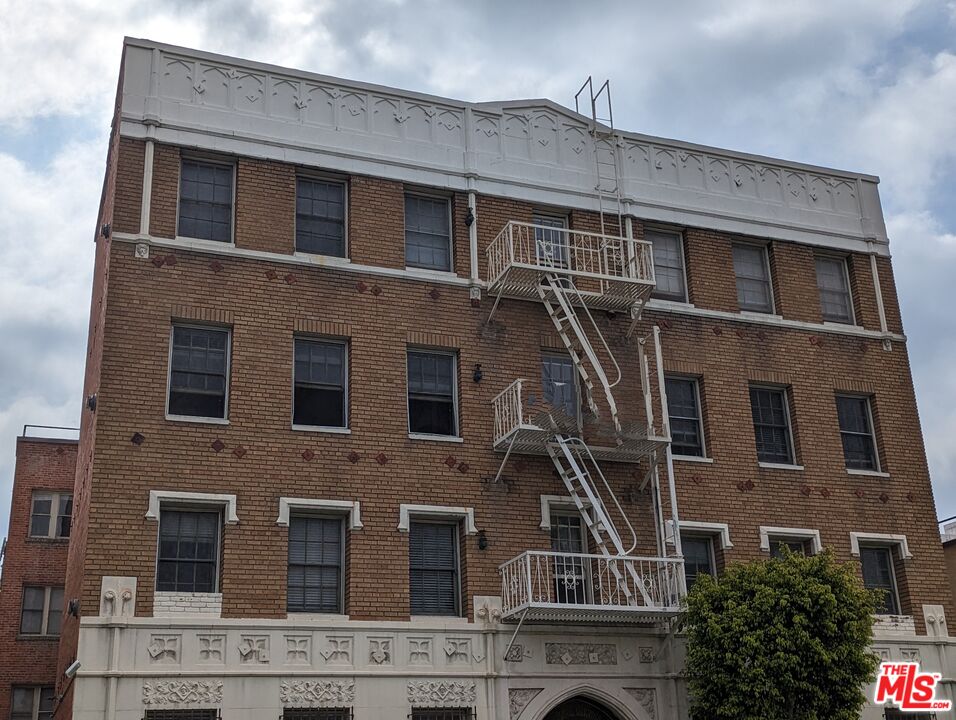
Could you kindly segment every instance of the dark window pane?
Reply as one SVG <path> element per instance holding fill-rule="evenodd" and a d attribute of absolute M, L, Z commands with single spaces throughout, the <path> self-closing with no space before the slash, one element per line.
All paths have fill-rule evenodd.
<path fill-rule="evenodd" d="M 295 339 L 293 423 L 298 425 L 336 427 L 346 427 L 345 406 L 346 349 L 344 344 L 340 343 Z"/>
<path fill-rule="evenodd" d="M 734 245 L 732 251 L 736 280 L 739 306 L 741 310 L 769 313 L 773 310 L 772 296 L 765 249 L 761 247 L 746 245 Z"/>
<path fill-rule="evenodd" d="M 803 555 L 809 554 L 808 541 L 802 540 L 771 540 L 769 544 L 769 549 L 771 557 L 780 558 L 784 556 L 784 549 L 788 550 L 792 553 Z"/>
<path fill-rule="evenodd" d="M 652 297 L 680 301 L 686 301 L 681 234 L 676 233 L 648 230 L 645 234 L 645 240 L 652 242 L 656 282 Z"/>
<path fill-rule="evenodd" d="M 847 276 L 845 260 L 838 258 L 817 257 L 816 262 L 816 271 L 822 316 L 825 321 L 843 323 L 852 323 L 853 319 L 851 298 Z"/>
<path fill-rule="evenodd" d="M 53 510 L 54 497 L 50 495 L 37 495 L 33 497 L 30 526 L 30 535 L 36 537 L 47 537 L 49 534 L 50 517 Z"/>
<path fill-rule="evenodd" d="M 412 708 L 411 720 L 472 720 L 473 714 L 470 708 Z"/>
<path fill-rule="evenodd" d="M 70 537 L 73 501 L 72 495 L 61 495 L 59 498 L 59 512 L 57 520 L 57 526 L 55 530 L 57 537 L 66 538 Z"/>
<path fill-rule="evenodd" d="M 296 247 L 297 251 L 341 257 L 345 257 L 345 185 L 341 183 L 297 178 L 296 216 Z"/>
<path fill-rule="evenodd" d="M 455 409 L 455 386 L 456 358 L 450 354 L 410 351 L 407 358 L 409 430 L 413 433 L 431 434 L 457 436 L 457 429 Z"/>
<path fill-rule="evenodd" d="M 695 380 L 668 377 L 665 381 L 665 389 L 667 396 L 668 412 L 672 441 L 672 452 L 677 455 L 703 457 L 703 443 L 696 385 Z"/>
<path fill-rule="evenodd" d="M 870 470 L 878 470 L 879 468 L 872 426 L 870 418 L 869 398 L 850 396 L 837 396 L 836 401 L 846 467 L 851 469 Z"/>
<path fill-rule="evenodd" d="M 544 400 L 555 408 L 561 410 L 576 422 L 578 416 L 579 403 L 576 379 L 578 374 L 569 355 L 546 354 L 542 358 L 542 384 Z"/>
<path fill-rule="evenodd" d="M 405 195 L 405 230 L 406 262 L 407 266 L 444 271 L 451 271 L 451 240 L 449 206 L 449 200 L 413 195 Z"/>
<path fill-rule="evenodd" d="M 684 557 L 685 575 L 688 590 L 690 589 L 700 574 L 715 575 L 715 570 L 713 566 L 713 560 L 712 539 L 705 537 L 682 536 L 681 544 Z"/>
<path fill-rule="evenodd" d="M 144 715 L 144 720 L 220 720 L 221 716 L 218 710 L 214 709 L 146 709 Z"/>
<path fill-rule="evenodd" d="M 225 418 L 227 352 L 228 348 L 228 331 L 208 328 L 174 326 L 173 332 L 168 413 L 172 415 L 219 418 Z"/>
<path fill-rule="evenodd" d="M 281 720 L 351 720 L 352 716 L 350 708 L 285 708 L 283 712 Z"/>
<path fill-rule="evenodd" d="M 760 462 L 784 464 L 792 464 L 794 460 L 791 447 L 790 432 L 786 403 L 786 394 L 784 390 L 764 388 L 750 388 L 750 394 L 755 436 L 758 458 Z"/>
<path fill-rule="evenodd" d="M 287 607 L 289 612 L 343 613 L 341 600 L 344 521 L 340 518 L 328 518 L 293 516 L 290 520 L 288 550 L 288 584 Z"/>
<path fill-rule="evenodd" d="M 860 556 L 864 584 L 865 588 L 878 590 L 882 592 L 883 598 L 877 609 L 877 614 L 900 614 L 900 609 L 897 595 L 892 553 L 889 547 L 860 547 Z"/>
<path fill-rule="evenodd" d="M 552 559 L 552 575 L 554 579 L 554 594 L 553 601 L 561 603 L 582 604 L 588 603 L 585 567 L 585 559 L 579 557 L 557 556 Z M 552 514 L 551 519 L 551 552 L 578 554 L 586 552 L 583 538 L 582 517 L 578 514 Z"/>
<path fill-rule="evenodd" d="M 184 592 L 215 592 L 217 583 L 219 529 L 221 521 L 219 512 L 182 511 L 165 509 L 161 511 L 159 537 L 159 550 L 156 587 L 157 591 Z"/>
<path fill-rule="evenodd" d="M 183 160 L 181 167 L 178 234 L 182 236 L 225 242 L 231 242 L 232 195 L 232 168 L 189 160 Z"/>
<path fill-rule="evenodd" d="M 409 533 L 409 554 L 411 609 L 411 615 L 459 615 L 458 590 L 457 524 L 411 523 Z"/>
<path fill-rule="evenodd" d="M 23 588 L 20 634 L 41 634 L 43 630 L 43 619 L 46 593 L 46 589 L 42 587 L 28 587 Z"/>

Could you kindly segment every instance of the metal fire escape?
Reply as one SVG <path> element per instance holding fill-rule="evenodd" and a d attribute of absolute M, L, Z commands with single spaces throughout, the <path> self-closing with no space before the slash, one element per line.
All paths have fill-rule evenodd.
<path fill-rule="evenodd" d="M 608 81 L 595 91 L 590 77 L 575 97 L 577 107 L 583 98 L 588 104 L 601 233 L 594 233 L 509 221 L 488 249 L 489 291 L 495 298 L 492 317 L 504 297 L 541 301 L 579 377 L 582 400 L 611 441 L 603 446 L 587 442 L 578 421 L 562 409 L 535 401 L 523 391 L 528 381 L 517 379 L 494 399 L 496 449 L 504 453 L 499 479 L 512 454 L 548 455 L 583 520 L 593 553 L 526 552 L 502 565 L 503 619 L 518 621 L 515 636 L 524 621 L 657 622 L 675 616 L 685 589 L 679 547 L 669 556 L 658 469 L 661 454 L 670 442 L 658 328 L 635 343 L 644 404 L 643 421 L 623 422 L 613 390 L 622 380 L 622 369 L 592 314 L 592 308 L 629 312 L 634 329 L 655 282 L 652 249 L 648 242 L 634 240 L 622 206 L 617 136 L 614 132 Z M 641 557 L 633 553 L 640 543 L 638 533 L 598 464 L 599 460 L 648 464 L 641 490 L 650 489 L 657 556 Z M 676 502 L 671 484 L 670 520 L 676 520 Z M 655 420 L 653 373 L 661 411 Z M 599 117 L 598 106 L 605 108 L 607 117 Z M 626 528 L 622 534 L 614 518 Z"/>

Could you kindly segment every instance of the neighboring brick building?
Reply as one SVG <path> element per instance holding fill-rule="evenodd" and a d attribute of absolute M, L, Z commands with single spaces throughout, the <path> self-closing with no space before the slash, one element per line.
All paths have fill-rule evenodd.
<path fill-rule="evenodd" d="M 72 497 L 77 455 L 77 441 L 42 435 L 63 433 L 29 425 L 16 443 L 16 457 L 9 525 L 4 547 L 2 575 L 0 579 L 0 677 L 0 717 L 20 720 L 49 718 L 54 706 L 57 674 L 57 646 L 63 613 L 66 609 L 63 599 L 72 511 Z"/>
<path fill-rule="evenodd" d="M 82 428 L 67 598 L 79 600 L 80 618 L 65 617 L 59 670 L 78 657 L 83 666 L 63 706 L 85 719 L 317 717 L 509 718 L 618 717 L 622 720 L 687 717 L 679 645 L 667 633 L 687 581 L 732 561 L 767 557 L 784 543 L 811 553 L 828 546 L 843 560 L 861 559 L 866 584 L 886 590 L 875 646 L 889 658 L 921 652 L 929 665 L 953 617 L 876 178 L 605 129 L 547 100 L 469 104 L 130 39 L 125 46 L 99 222 L 89 349 Z M 597 462 L 570 436 L 584 437 Z"/>

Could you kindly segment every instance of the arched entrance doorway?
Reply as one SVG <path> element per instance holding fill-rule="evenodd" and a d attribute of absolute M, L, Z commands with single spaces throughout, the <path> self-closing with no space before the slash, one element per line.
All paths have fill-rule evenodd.
<path fill-rule="evenodd" d="M 597 702 L 584 697 L 577 696 L 569 699 L 554 708 L 545 716 L 544 720 L 617 720 L 616 716 L 604 706 Z"/>

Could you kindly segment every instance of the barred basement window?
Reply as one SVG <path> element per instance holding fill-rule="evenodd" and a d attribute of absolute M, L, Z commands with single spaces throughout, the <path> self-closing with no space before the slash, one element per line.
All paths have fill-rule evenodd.
<path fill-rule="evenodd" d="M 450 353 L 408 350 L 407 358 L 409 431 L 413 433 L 449 436 L 457 436 L 457 410 L 456 356 Z"/>
<path fill-rule="evenodd" d="M 282 720 L 349 720 L 353 717 L 351 708 L 285 708 L 282 715 Z"/>
<path fill-rule="evenodd" d="M 750 395 L 757 453 L 759 462 L 782 464 L 790 464 L 794 462 L 787 395 L 785 390 L 772 388 L 750 387 Z"/>
<path fill-rule="evenodd" d="M 303 516 L 292 516 L 289 523 L 287 608 L 289 612 L 343 613 L 342 573 L 344 565 L 344 520 L 340 518 L 330 518 Z"/>
<path fill-rule="evenodd" d="M 72 493 L 35 492 L 32 497 L 30 529 L 30 537 L 66 538 L 70 536 L 73 499 Z"/>
<path fill-rule="evenodd" d="M 63 587 L 53 587 L 24 586 L 23 591 L 21 611 L 20 634 L 29 635 L 59 636 L 63 607 Z"/>
<path fill-rule="evenodd" d="M 847 268 L 845 259 L 821 256 L 816 258 L 816 268 L 817 282 L 820 299 L 822 317 L 824 321 L 848 324 L 852 324 L 854 320 Z"/>
<path fill-rule="evenodd" d="M 704 448 L 699 399 L 698 384 L 696 380 L 685 378 L 665 378 L 665 388 L 667 399 L 669 422 L 672 440 L 671 448 L 674 455 L 704 457 Z"/>
<path fill-rule="evenodd" d="M 472 720 L 473 716 L 473 712 L 471 708 L 412 708 L 411 720 Z"/>
<path fill-rule="evenodd" d="M 649 229 L 645 231 L 645 240 L 652 243 L 656 283 L 651 297 L 682 302 L 687 300 L 686 292 L 682 237 L 680 233 Z"/>
<path fill-rule="evenodd" d="M 220 720 L 222 716 L 220 710 L 216 709 L 165 709 L 161 710 L 146 710 L 144 716 L 144 720 Z"/>
<path fill-rule="evenodd" d="M 233 181 L 234 169 L 231 165 L 184 159 L 181 166 L 178 224 L 177 235 L 186 237 L 223 242 L 232 242 Z"/>
<path fill-rule="evenodd" d="M 767 251 L 765 247 L 746 244 L 734 244 L 732 250 L 737 289 L 739 309 L 754 312 L 773 313 L 773 303 Z"/>
<path fill-rule="evenodd" d="M 838 395 L 836 398 L 838 417 L 846 467 L 851 469 L 879 471 L 879 463 L 874 435 L 870 402 L 868 397 Z"/>
<path fill-rule="evenodd" d="M 459 588 L 458 525 L 422 522 L 411 522 L 409 529 L 409 566 L 411 615 L 456 616 L 460 614 Z"/>
<path fill-rule="evenodd" d="M 563 410 L 569 417 L 576 421 L 579 416 L 579 405 L 577 379 L 577 374 L 569 354 L 545 353 L 542 357 L 542 384 L 544 400 L 555 408 Z"/>
<path fill-rule="evenodd" d="M 297 337 L 294 342 L 294 380 L 293 425 L 305 426 L 347 428 L 347 395 L 346 391 L 347 377 L 347 350 L 345 342 L 312 340 Z"/>
<path fill-rule="evenodd" d="M 344 182 L 326 181 L 298 177 L 296 189 L 296 251 L 340 257 L 346 257 L 345 236 L 346 196 L 346 187 Z"/>
<path fill-rule="evenodd" d="M 217 589 L 221 517 L 219 512 L 184 510 L 174 510 L 163 508 L 160 513 L 159 542 L 156 587 L 156 591 L 214 593 Z"/>
<path fill-rule="evenodd" d="M 405 194 L 405 226 L 406 266 L 441 271 L 451 271 L 451 226 L 450 203 L 448 199 L 411 194 Z"/>
<path fill-rule="evenodd" d="M 882 601 L 876 610 L 876 614 L 896 615 L 900 614 L 900 605 L 894 566 L 893 552 L 890 546 L 874 546 L 860 546 L 860 560 L 862 567 L 863 580 L 865 588 L 879 590 L 882 594 Z"/>
<path fill-rule="evenodd" d="M 224 329 L 178 325 L 174 325 L 172 331 L 168 402 L 168 415 L 222 419 L 226 417 L 230 332 Z"/>
<path fill-rule="evenodd" d="M 50 686 L 34 686 L 32 687 L 13 687 L 10 720 L 50 720 L 53 716 L 53 711 L 55 703 L 55 688 Z"/>

